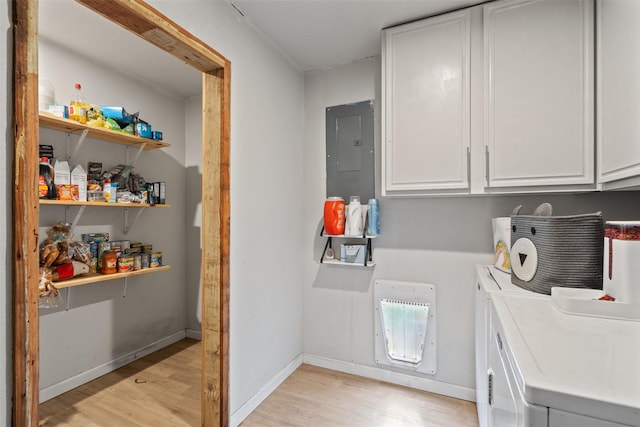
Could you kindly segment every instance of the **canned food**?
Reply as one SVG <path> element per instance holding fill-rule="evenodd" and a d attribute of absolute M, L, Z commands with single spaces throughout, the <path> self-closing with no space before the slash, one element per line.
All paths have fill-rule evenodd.
<path fill-rule="evenodd" d="M 134 261 L 133 266 L 133 270 L 136 271 L 142 269 L 142 262 L 141 258 L 142 258 L 140 254 L 135 254 L 134 256 L 133 254 Z"/>
<path fill-rule="evenodd" d="M 150 258 L 149 259 L 149 267 L 152 268 L 158 267 L 162 265 L 162 252 L 154 252 L 149 254 Z"/>
<path fill-rule="evenodd" d="M 134 257 L 131 255 L 121 255 L 118 259 L 118 272 L 121 273 L 126 273 L 132 271 L 133 271 L 134 263 Z"/>
<path fill-rule="evenodd" d="M 140 253 L 141 261 L 141 269 L 145 269 L 149 268 L 149 253 L 142 253 L 141 255 Z"/>
<path fill-rule="evenodd" d="M 117 272 L 117 256 L 115 252 L 109 251 L 104 251 L 102 259 L 101 270 L 102 274 L 112 274 Z"/>

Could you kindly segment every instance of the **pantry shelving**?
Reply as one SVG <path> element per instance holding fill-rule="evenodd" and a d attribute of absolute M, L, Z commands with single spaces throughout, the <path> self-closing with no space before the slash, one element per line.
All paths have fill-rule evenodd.
<path fill-rule="evenodd" d="M 71 133 L 79 132 L 81 133 L 86 132 L 86 136 L 114 143 L 131 146 L 141 147 L 145 150 L 149 150 L 170 147 L 170 144 L 165 142 L 141 137 L 107 129 L 90 126 L 68 119 L 58 117 L 46 112 L 41 111 L 39 114 L 39 124 L 43 127 L 59 131 Z"/>
<path fill-rule="evenodd" d="M 171 206 L 168 204 L 159 204 L 137 203 L 114 203 L 99 201 L 68 201 L 56 200 L 42 199 L 38 202 L 42 205 L 72 206 L 83 206 L 106 207 L 135 208 L 168 208 Z"/>
<path fill-rule="evenodd" d="M 77 133 L 81 134 L 76 151 L 83 144 L 87 137 L 91 137 L 103 141 L 115 143 L 138 149 L 138 155 L 143 150 L 160 149 L 170 147 L 168 143 L 110 130 L 91 126 L 67 119 L 58 117 L 46 112 L 40 111 L 39 116 L 39 126 L 66 133 Z M 38 204 L 49 206 L 63 206 L 67 208 L 77 207 L 78 210 L 72 224 L 77 224 L 87 207 L 114 208 L 124 208 L 124 235 L 128 232 L 146 208 L 170 208 L 169 204 L 128 203 L 118 202 L 114 203 L 103 201 L 83 201 L 61 200 L 40 199 Z M 108 274 L 92 273 L 55 283 L 56 288 L 61 289 L 101 282 L 122 279 L 126 280 L 130 277 L 138 276 L 162 272 L 170 269 L 168 265 L 121 273 Z M 129 220 L 129 208 L 139 209 L 133 219 Z"/>
<path fill-rule="evenodd" d="M 160 267 L 149 268 L 123 273 L 105 274 L 93 273 L 62 281 L 53 283 L 56 288 L 60 289 L 89 284 L 120 279 L 149 274 L 157 273 L 169 270 L 171 267 L 168 265 L 158 266 Z"/>

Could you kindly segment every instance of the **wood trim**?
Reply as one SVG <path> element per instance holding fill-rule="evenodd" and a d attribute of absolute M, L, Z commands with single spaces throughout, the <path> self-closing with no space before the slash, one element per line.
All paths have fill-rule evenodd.
<path fill-rule="evenodd" d="M 229 415 L 228 386 L 229 280 L 230 213 L 229 192 L 229 89 L 230 85 L 228 75 L 230 63 L 224 69 L 210 74 L 203 74 L 203 125 L 202 200 L 202 257 L 203 261 L 202 282 L 202 319 L 211 319 L 219 316 L 219 322 L 203 322 L 202 333 L 202 368 L 203 372 L 202 424 L 206 426 L 221 425 L 228 425 Z"/>
<path fill-rule="evenodd" d="M 202 284 L 203 290 L 203 389 L 202 426 L 227 426 L 229 422 L 229 366 L 230 212 L 230 62 L 214 50 L 141 0 L 76 0 L 86 6 L 203 72 L 203 222 L 202 226 L 203 240 Z M 14 176 L 15 184 L 13 198 L 13 354 L 14 378 L 12 424 L 18 426 L 38 426 L 39 374 L 39 359 L 38 288 L 37 284 L 38 258 L 39 201 L 36 194 L 39 123 L 37 107 L 38 103 L 37 28 L 38 0 L 12 1 L 14 32 Z"/>
<path fill-rule="evenodd" d="M 38 0 L 12 1 L 14 31 L 13 35 L 14 51 L 13 64 L 14 68 L 13 83 L 14 104 L 13 109 L 14 149 L 14 161 L 13 166 L 14 186 L 12 212 L 13 218 L 13 243 L 12 247 L 13 275 L 13 401 L 12 424 L 16 426 L 38 426 L 39 369 L 38 356 L 39 349 L 38 274 L 38 256 L 37 252 L 39 207 L 37 194 L 38 118 L 38 45 L 37 40 Z"/>
<path fill-rule="evenodd" d="M 226 59 L 216 51 L 152 7 L 140 0 L 75 0 L 90 9 L 137 35 L 204 73 L 212 72 L 225 66 Z"/>

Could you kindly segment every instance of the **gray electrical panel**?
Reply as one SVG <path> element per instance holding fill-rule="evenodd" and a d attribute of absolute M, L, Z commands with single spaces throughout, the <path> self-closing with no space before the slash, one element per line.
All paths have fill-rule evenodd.
<path fill-rule="evenodd" d="M 327 178 L 326 183 L 327 197 L 342 197 L 348 205 L 350 196 L 359 196 L 361 203 L 366 204 L 369 199 L 375 197 L 375 189 L 374 172 L 375 168 L 374 153 L 374 101 L 365 101 L 326 108 L 326 168 Z"/>

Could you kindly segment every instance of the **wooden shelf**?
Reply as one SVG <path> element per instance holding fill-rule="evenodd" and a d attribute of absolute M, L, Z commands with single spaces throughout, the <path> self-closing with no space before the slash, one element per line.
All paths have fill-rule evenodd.
<path fill-rule="evenodd" d="M 58 200 L 42 199 L 38 202 L 42 205 L 74 206 L 85 206 L 108 207 L 133 208 L 168 208 L 171 206 L 168 204 L 158 204 L 134 203 L 113 203 L 98 201 L 68 201 Z"/>
<path fill-rule="evenodd" d="M 144 150 L 148 150 L 171 147 L 168 143 L 161 141 L 145 138 L 107 129 L 90 126 L 71 120 L 58 117 L 42 110 L 39 114 L 39 126 L 64 132 L 81 132 L 88 129 L 87 136 L 119 144 L 139 147 L 144 145 Z"/>
<path fill-rule="evenodd" d="M 161 267 L 150 268 L 124 273 L 104 274 L 92 273 L 67 280 L 52 283 L 58 289 L 60 289 L 95 283 L 144 275 L 170 270 L 170 265 L 160 266 Z"/>

